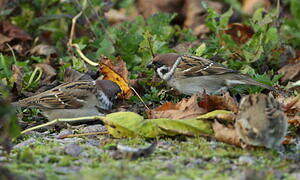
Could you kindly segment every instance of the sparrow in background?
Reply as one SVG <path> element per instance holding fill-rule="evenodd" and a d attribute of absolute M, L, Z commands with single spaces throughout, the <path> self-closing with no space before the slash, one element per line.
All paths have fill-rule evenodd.
<path fill-rule="evenodd" d="M 100 110 L 109 110 L 112 108 L 114 100 L 117 98 L 117 94 L 121 92 L 120 87 L 115 83 L 111 81 L 107 80 L 96 80 L 92 81 L 78 81 L 66 83 L 60 85 L 54 88 L 36 95 L 23 99 L 17 102 L 11 104 L 18 107 L 34 107 L 38 108 L 42 110 L 44 115 L 50 120 L 61 118 L 71 118 L 89 116 L 103 115 Z"/>
<path fill-rule="evenodd" d="M 254 94 L 243 97 L 240 103 L 239 110 L 235 124 L 235 128 L 241 140 L 247 144 L 257 146 L 264 146 L 268 148 L 278 148 L 284 139 L 287 132 L 288 122 L 287 124 L 287 119 L 278 101 L 276 101 L 272 95 L 267 96 L 263 94 Z"/>
<path fill-rule="evenodd" d="M 206 92 L 208 94 L 219 94 L 231 87 L 235 85 L 243 84 L 260 86 L 267 89 L 271 90 L 276 91 L 276 89 L 270 86 L 261 83 L 254 80 L 246 75 L 239 73 L 238 71 L 229 69 L 222 65 L 215 62 L 211 60 L 196 56 L 185 55 L 181 55 L 174 53 L 169 53 L 167 54 L 163 54 L 157 55 L 147 67 L 150 68 L 154 68 L 159 77 L 167 82 L 168 85 L 176 89 L 181 93 L 188 95 L 192 95 L 198 93 Z"/>

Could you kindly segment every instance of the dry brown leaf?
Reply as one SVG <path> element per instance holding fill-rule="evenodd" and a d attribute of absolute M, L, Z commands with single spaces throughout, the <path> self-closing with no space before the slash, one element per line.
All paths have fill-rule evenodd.
<path fill-rule="evenodd" d="M 185 2 L 185 0 L 137 0 L 137 6 L 138 10 L 144 17 L 148 17 L 156 13 L 160 12 L 173 13 L 177 13 L 179 18 L 182 18 L 183 14 L 182 13 L 182 8 Z"/>
<path fill-rule="evenodd" d="M 126 14 L 126 9 L 122 8 L 118 10 L 114 9 L 111 9 L 107 12 L 105 12 L 105 18 L 107 19 L 110 24 L 115 24 L 120 23 L 124 21 L 129 20 L 129 18 Z"/>
<path fill-rule="evenodd" d="M 0 33 L 0 50 L 1 50 L 3 46 L 4 48 L 4 44 L 12 40 L 14 38 L 12 37 L 8 37 Z"/>
<path fill-rule="evenodd" d="M 104 78 L 102 79 L 109 80 L 110 80 L 118 84 L 122 90 L 122 97 L 126 98 L 127 99 L 131 97 L 132 96 L 132 92 L 128 83 L 128 79 L 129 73 L 126 66 L 125 62 L 123 60 L 119 59 L 114 63 L 112 61 L 105 57 L 103 57 L 100 62 L 100 71 L 104 76 Z"/>
<path fill-rule="evenodd" d="M 300 111 L 300 95 L 296 96 L 295 98 L 295 96 L 286 98 L 287 97 L 281 96 L 279 96 L 275 99 L 279 102 L 280 102 L 283 107 L 284 112 L 285 112 L 288 117 L 292 117 L 296 115 L 296 113 L 299 113 Z"/>
<path fill-rule="evenodd" d="M 0 22 L 0 32 L 4 34 L 9 37 L 23 41 L 28 41 L 32 40 L 31 36 L 23 30 L 20 28 L 14 25 L 7 21 L 2 21 L 4 22 Z"/>
<path fill-rule="evenodd" d="M 233 23 L 228 25 L 227 30 L 224 31 L 224 33 L 225 33 L 231 36 L 231 37 L 236 43 L 241 44 L 245 43 L 253 36 L 254 32 L 254 31 L 251 27 L 244 24 L 237 23 Z"/>
<path fill-rule="evenodd" d="M 57 54 L 56 49 L 52 46 L 44 44 L 40 44 L 36 46 L 31 49 L 30 50 L 30 54 L 39 55 L 49 56 L 55 54 Z"/>
<path fill-rule="evenodd" d="M 11 49 L 4 43 L 8 43 L 12 48 L 14 50 L 20 54 L 21 55 L 25 55 L 26 52 L 30 46 L 29 41 L 33 40 L 32 39 L 30 35 L 20 28 L 14 25 L 7 21 L 4 21 L 0 22 L 0 47 L 0 51 L 11 51 Z"/>
<path fill-rule="evenodd" d="M 233 112 L 236 113 L 238 112 L 238 104 L 235 99 L 232 98 L 228 92 L 221 96 L 217 95 L 212 95 L 202 94 L 202 99 L 199 103 L 199 106 L 207 110 L 207 112 L 209 112 L 215 110 L 228 110 Z"/>
<path fill-rule="evenodd" d="M 279 69 L 278 73 L 284 74 L 285 75 L 281 78 L 281 82 L 284 82 L 290 80 L 296 80 L 294 81 L 300 80 L 300 60 L 298 63 L 294 64 L 288 64 L 284 66 L 280 69 Z"/>
<path fill-rule="evenodd" d="M 241 147 L 242 147 L 242 142 L 241 144 L 240 139 L 237 133 L 234 128 L 229 128 L 223 125 L 216 121 L 215 121 L 213 125 L 213 129 L 215 134 L 215 138 L 219 141 L 230 144 L 235 145 Z"/>
<path fill-rule="evenodd" d="M 183 7 L 185 19 L 184 22 L 184 26 L 193 30 L 193 34 L 197 36 L 203 35 L 208 33 L 210 32 L 209 28 L 205 25 L 205 20 L 207 15 L 206 10 L 206 9 L 202 7 L 201 3 L 199 3 L 199 0 L 187 0 L 189 1 L 185 1 L 184 7 Z M 209 6 L 207 7 L 212 7 L 216 12 L 221 13 L 224 7 L 223 3 L 215 1 L 205 0 L 201 0 L 204 2 Z"/>
<path fill-rule="evenodd" d="M 236 114 L 232 113 L 228 114 L 223 113 L 225 114 L 219 114 L 215 117 L 218 119 L 228 122 L 234 122 L 236 118 Z"/>
<path fill-rule="evenodd" d="M 188 53 L 190 49 L 193 49 L 198 47 L 200 43 L 201 42 L 197 40 L 193 42 L 183 42 L 178 44 L 174 47 L 173 48 L 176 52 L 181 53 Z"/>
<path fill-rule="evenodd" d="M 288 122 L 289 124 L 297 127 L 300 127 L 300 116 L 296 116 L 291 118 L 288 120 Z"/>
<path fill-rule="evenodd" d="M 256 9 L 262 6 L 266 8 L 270 7 L 271 5 L 270 1 L 268 0 L 244 0 L 243 3 L 242 9 L 244 13 L 248 14 L 252 14 Z"/>
<path fill-rule="evenodd" d="M 14 94 L 18 94 L 16 95 L 20 94 L 21 90 L 22 90 L 23 80 L 23 75 L 22 68 L 16 65 L 12 65 L 12 69 L 13 75 L 12 74 L 14 84 L 13 88 Z"/>
<path fill-rule="evenodd" d="M 295 141 L 295 137 L 293 136 L 285 136 L 285 138 L 283 142 L 281 143 L 285 145 L 291 144 L 294 144 Z"/>
<path fill-rule="evenodd" d="M 188 119 L 196 117 L 202 114 L 206 113 L 206 112 L 203 108 L 199 107 L 197 100 L 197 96 L 193 95 L 190 99 L 185 99 L 187 98 L 182 99 L 179 103 L 175 104 L 171 102 L 168 102 L 156 108 L 149 111 L 147 111 L 148 118 L 151 119 L 161 118 L 178 119 Z"/>

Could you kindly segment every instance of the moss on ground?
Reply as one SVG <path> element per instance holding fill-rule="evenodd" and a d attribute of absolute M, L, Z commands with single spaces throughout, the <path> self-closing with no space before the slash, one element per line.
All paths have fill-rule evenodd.
<path fill-rule="evenodd" d="M 200 137 L 194 138 L 167 138 L 158 140 L 158 145 L 154 153 L 149 158 L 143 158 L 133 161 L 126 159 L 115 159 L 112 157 L 113 147 L 118 143 L 129 146 L 138 147 L 148 145 L 147 140 L 141 139 L 113 139 L 108 136 L 104 136 L 62 139 L 58 139 L 49 135 L 44 135 L 40 136 L 32 136 L 36 139 L 31 143 L 14 149 L 6 162 L 0 163 L 13 172 L 28 179 L 35 178 L 60 179 L 121 179 L 119 178 L 131 179 L 227 179 L 249 176 L 258 177 L 263 177 L 263 179 L 296 179 L 296 172 L 299 173 L 300 165 L 294 160 L 283 158 L 275 151 L 263 149 L 247 150 L 239 148 L 219 142 L 210 141 Z M 31 138 L 30 134 L 27 138 Z"/>

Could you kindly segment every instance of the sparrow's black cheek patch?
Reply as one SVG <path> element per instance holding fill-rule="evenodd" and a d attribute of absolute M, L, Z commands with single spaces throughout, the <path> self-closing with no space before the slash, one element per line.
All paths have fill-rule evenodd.
<path fill-rule="evenodd" d="M 161 73 L 164 74 L 168 73 L 168 69 L 163 69 L 162 68 Z"/>

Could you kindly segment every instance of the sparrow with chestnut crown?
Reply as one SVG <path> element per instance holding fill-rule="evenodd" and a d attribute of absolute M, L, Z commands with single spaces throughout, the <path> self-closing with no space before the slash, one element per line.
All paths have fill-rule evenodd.
<path fill-rule="evenodd" d="M 34 107 L 38 108 L 42 110 L 44 115 L 50 120 L 61 118 L 72 118 L 90 116 L 103 115 L 102 110 L 110 110 L 114 104 L 114 100 L 117 98 L 117 94 L 121 92 L 120 87 L 115 83 L 109 80 L 95 80 L 91 81 L 78 81 L 66 83 L 60 85 L 54 88 L 36 95 L 17 101 L 11 104 L 18 107 Z"/>

